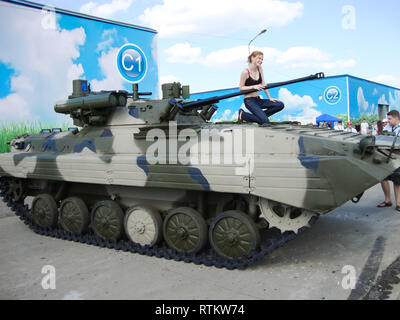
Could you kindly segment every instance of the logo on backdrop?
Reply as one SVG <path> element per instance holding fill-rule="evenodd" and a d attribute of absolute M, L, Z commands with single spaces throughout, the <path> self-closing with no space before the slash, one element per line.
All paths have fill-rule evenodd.
<path fill-rule="evenodd" d="M 122 77 L 127 81 L 133 83 L 138 83 L 142 81 L 146 75 L 148 66 L 146 57 L 144 53 L 141 48 L 134 44 L 129 43 L 122 46 L 119 50 L 117 56 L 117 67 Z"/>
<path fill-rule="evenodd" d="M 339 88 L 335 86 L 331 86 L 327 88 L 324 93 L 324 99 L 326 103 L 333 105 L 338 103 L 341 99 L 341 92 Z"/>

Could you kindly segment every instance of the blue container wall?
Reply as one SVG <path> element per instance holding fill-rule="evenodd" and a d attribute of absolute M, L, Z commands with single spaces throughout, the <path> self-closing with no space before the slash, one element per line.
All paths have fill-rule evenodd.
<path fill-rule="evenodd" d="M 395 88 L 368 81 L 350 76 L 349 79 L 350 112 L 351 118 L 359 118 L 363 114 L 369 115 L 378 113 L 378 104 L 385 104 L 390 106 L 390 110 L 397 109 L 395 110 L 400 110 L 400 90 Z"/>
<path fill-rule="evenodd" d="M 153 97 L 158 97 L 158 72 L 156 34 L 151 32 L 120 25 L 116 25 L 95 20 L 61 14 L 59 14 L 59 27 L 69 30 L 83 27 L 86 34 L 86 40 L 84 45 L 80 49 L 80 56 L 74 62 L 81 63 L 85 71 L 85 75 L 89 82 L 94 79 L 101 81 L 109 77 L 120 76 L 116 67 L 117 52 L 120 47 L 127 43 L 132 43 L 139 47 L 144 53 L 147 59 L 148 65 L 148 69 L 146 75 L 139 85 L 140 91 L 153 92 Z M 126 90 L 132 91 L 132 85 L 123 79 L 121 79 Z M 101 65 L 101 58 L 108 64 L 107 66 Z M 113 55 L 106 61 L 106 55 Z M 113 82 L 109 82 L 111 86 Z"/>
<path fill-rule="evenodd" d="M 285 106 L 284 110 L 274 115 L 272 118 L 277 121 L 296 120 L 309 122 L 322 114 L 328 114 L 334 116 L 342 114 L 347 114 L 348 110 L 347 103 L 347 89 L 346 76 L 339 76 L 337 77 L 330 77 L 323 79 L 302 82 L 271 89 L 269 91 L 272 98 L 276 98 L 284 102 Z M 229 120 L 237 118 L 238 112 L 243 103 L 243 95 L 237 97 L 221 101 L 218 105 L 218 111 L 213 115 L 212 121 Z M 234 89 L 220 90 L 192 94 L 190 99 L 199 99 L 222 95 L 234 92 L 239 92 L 238 88 L 232 88 Z M 262 92 L 263 99 L 267 98 L 264 92 Z M 334 95 L 331 94 L 332 87 Z"/>
<path fill-rule="evenodd" d="M 69 121 L 69 117 L 55 113 L 53 107 L 56 101 L 67 98 L 72 92 L 72 80 L 80 78 L 90 81 L 92 90 L 125 90 L 132 91 L 132 84 L 121 76 L 117 66 L 118 49 L 129 42 L 142 49 L 148 68 L 142 68 L 144 77 L 140 83 L 140 91 L 153 92 L 153 98 L 158 98 L 157 32 L 151 30 L 90 18 L 75 14 L 27 3 L 2 2 L 0 13 L 0 77 L 0 122 L 13 122 L 37 120 L 48 122 L 61 121 Z"/>

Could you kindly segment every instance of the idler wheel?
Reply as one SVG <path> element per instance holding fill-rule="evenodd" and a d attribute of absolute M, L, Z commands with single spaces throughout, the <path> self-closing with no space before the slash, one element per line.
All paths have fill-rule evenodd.
<path fill-rule="evenodd" d="M 97 202 L 92 209 L 92 226 L 95 234 L 102 238 L 106 240 L 111 240 L 115 241 L 121 238 L 123 234 L 123 225 L 124 215 L 122 210 L 116 202 L 109 200 Z"/>
<path fill-rule="evenodd" d="M 141 245 L 146 245 L 153 246 L 161 240 L 162 236 L 162 219 L 159 213 L 155 210 L 153 210 L 144 206 L 138 205 L 127 209 L 125 216 L 124 222 L 125 232 L 130 240 Z"/>
<path fill-rule="evenodd" d="M 5 193 L 11 196 L 12 200 L 15 202 L 23 201 L 25 198 L 25 192 L 23 184 L 23 182 L 21 179 L 11 178 L 10 177 L 5 184 Z"/>
<path fill-rule="evenodd" d="M 263 198 L 259 198 L 259 205 L 258 203 L 261 212 L 261 216 L 268 222 L 270 228 L 274 227 L 278 229 L 283 233 L 287 231 L 298 233 L 301 228 L 306 227 L 310 227 L 310 222 L 313 217 L 317 216 L 317 214 L 311 211 L 304 209 L 294 207 L 281 203 Z"/>
<path fill-rule="evenodd" d="M 164 221 L 163 228 L 164 238 L 169 246 L 179 252 L 190 253 L 195 253 L 202 249 L 207 244 L 207 225 L 204 219 L 198 211 L 188 207 L 181 207 L 172 210 L 167 216 Z"/>
<path fill-rule="evenodd" d="M 36 224 L 44 228 L 52 228 L 56 226 L 58 217 L 58 210 L 56 202 L 52 196 L 48 194 L 40 194 L 33 199 L 32 203 L 32 207 L 31 211 L 33 220 Z"/>
<path fill-rule="evenodd" d="M 4 194 L 8 194 L 9 184 L 9 179 L 5 177 L 0 177 L 0 192 Z"/>
<path fill-rule="evenodd" d="M 209 234 L 209 239 L 212 247 L 218 254 L 226 258 L 231 259 L 246 257 L 259 246 L 260 238 L 259 230 L 253 220 L 243 212 L 235 210 L 231 210 L 219 214 L 213 221 L 210 227 Z"/>
<path fill-rule="evenodd" d="M 61 226 L 67 231 L 77 235 L 83 234 L 87 232 L 90 221 L 90 216 L 89 211 L 84 201 L 77 197 L 70 197 L 62 201 L 59 212 L 59 218 Z"/>

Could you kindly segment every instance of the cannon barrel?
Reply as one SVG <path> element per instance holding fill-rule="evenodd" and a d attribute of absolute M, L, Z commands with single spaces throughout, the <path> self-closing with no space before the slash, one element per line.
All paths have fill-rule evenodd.
<path fill-rule="evenodd" d="M 220 102 L 218 101 L 238 96 L 247 94 L 259 91 L 255 89 L 251 89 L 249 90 L 241 91 L 229 94 L 202 99 L 186 103 L 182 103 L 182 108 L 197 108 L 216 103 Z M 324 73 L 321 72 L 316 74 L 305 77 L 287 81 L 268 84 L 263 90 L 278 87 L 285 85 L 301 82 L 309 80 L 325 78 Z"/>
<path fill-rule="evenodd" d="M 112 107 L 121 106 L 125 106 L 127 101 L 126 95 L 114 91 L 112 92 L 106 92 L 91 94 L 81 97 L 72 98 L 65 100 L 60 101 L 55 104 L 54 109 L 57 113 L 69 114 L 79 109 L 86 110 L 98 109 Z"/>

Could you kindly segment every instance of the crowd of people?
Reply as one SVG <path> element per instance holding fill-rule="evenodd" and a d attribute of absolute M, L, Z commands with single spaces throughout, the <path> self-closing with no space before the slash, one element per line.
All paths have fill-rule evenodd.
<path fill-rule="evenodd" d="M 332 129 L 361 134 L 366 135 L 370 134 L 375 136 L 380 135 L 385 131 L 391 131 L 392 127 L 389 123 L 387 117 L 385 119 L 373 122 L 371 126 L 364 118 L 360 124 L 357 120 L 354 125 L 351 121 L 348 121 L 346 127 L 344 126 L 342 121 L 335 122 L 334 127 L 332 128 L 332 123 L 323 121 L 318 127 L 324 128 L 328 128 Z"/>

